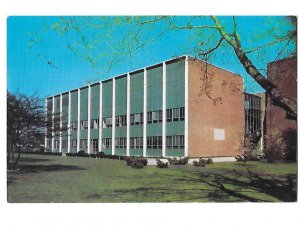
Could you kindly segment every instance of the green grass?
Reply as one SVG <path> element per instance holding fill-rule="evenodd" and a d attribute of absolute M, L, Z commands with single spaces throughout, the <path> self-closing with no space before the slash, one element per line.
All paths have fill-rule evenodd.
<path fill-rule="evenodd" d="M 261 162 L 235 163 L 219 163 L 208 165 L 204 168 L 195 167 L 191 165 L 179 166 L 171 166 L 167 169 L 159 169 L 153 166 L 149 166 L 142 169 L 135 169 L 128 167 L 124 161 L 100 159 L 33 155 L 23 154 L 19 164 L 20 172 L 7 173 L 7 196 L 8 202 L 244 202 L 260 202 L 295 201 L 297 185 L 297 163 L 267 163 Z"/>

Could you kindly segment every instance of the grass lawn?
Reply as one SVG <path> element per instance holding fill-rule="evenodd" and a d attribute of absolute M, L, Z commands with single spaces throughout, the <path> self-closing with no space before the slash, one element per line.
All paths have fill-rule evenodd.
<path fill-rule="evenodd" d="M 159 169 L 153 166 L 149 166 L 142 169 L 135 169 L 128 167 L 124 161 L 101 159 L 81 158 L 23 154 L 19 164 L 20 172 L 7 173 L 7 202 L 245 202 L 263 202 L 296 201 L 297 191 L 297 163 L 269 163 L 261 162 L 235 163 L 216 163 L 203 168 L 190 165 L 180 166 L 171 166 L 167 169 Z"/>

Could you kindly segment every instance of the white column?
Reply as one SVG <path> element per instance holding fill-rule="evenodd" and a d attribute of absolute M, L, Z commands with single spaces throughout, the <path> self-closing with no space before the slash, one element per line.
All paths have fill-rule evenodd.
<path fill-rule="evenodd" d="M 100 91 L 99 98 L 99 134 L 98 139 L 99 137 L 98 144 L 98 150 L 101 151 L 102 151 L 102 114 L 103 116 L 102 109 L 102 95 L 103 97 L 102 90 L 102 82 L 100 82 L 99 91 Z"/>
<path fill-rule="evenodd" d="M 144 72 L 144 80 L 143 89 L 144 93 L 143 106 L 143 156 L 146 157 L 147 155 L 147 70 L 145 67 Z"/>
<path fill-rule="evenodd" d="M 115 155 L 115 78 L 113 78 L 113 82 L 112 95 L 112 155 Z"/>
<path fill-rule="evenodd" d="M 185 96 L 185 109 L 184 132 L 184 156 L 187 157 L 188 157 L 188 134 L 189 136 L 188 127 L 189 126 L 188 124 L 189 120 L 188 113 L 189 106 L 188 108 L 188 92 L 189 94 L 188 86 L 189 82 L 188 81 L 188 77 L 189 73 L 188 68 L 189 68 L 188 63 L 188 56 L 186 56 L 185 61 Z"/>
<path fill-rule="evenodd" d="M 59 152 L 62 152 L 62 94 L 60 94 L 60 117 L 59 115 L 60 124 L 59 139 Z"/>
<path fill-rule="evenodd" d="M 130 154 L 130 75 L 131 74 L 127 73 L 127 108 L 126 125 L 126 156 L 129 156 Z"/>
<path fill-rule="evenodd" d="M 77 125 L 77 153 L 80 149 L 80 89 L 78 89 L 78 110 Z"/>
<path fill-rule="evenodd" d="M 89 84 L 88 89 L 88 128 L 87 143 L 88 147 L 87 149 L 87 153 L 91 153 L 90 145 L 91 145 L 90 133 L 90 129 L 91 113 L 91 87 Z"/>
<path fill-rule="evenodd" d="M 54 109 L 55 105 L 54 100 L 54 95 L 52 98 L 52 144 L 51 151 L 54 152 Z"/>
<path fill-rule="evenodd" d="M 47 123 L 48 118 L 48 114 L 47 101 L 48 101 L 47 98 L 46 99 L 45 104 L 46 102 L 45 106 L 46 118 L 45 133 L 45 138 L 44 151 L 46 151 L 47 145 L 47 131 L 48 121 Z"/>
<path fill-rule="evenodd" d="M 71 93 L 69 90 L 68 97 L 69 95 L 68 104 L 68 154 L 70 151 L 70 144 L 71 138 L 70 140 L 71 132 L 70 124 L 71 118 Z"/>
<path fill-rule="evenodd" d="M 162 89 L 162 117 L 163 115 L 162 122 L 162 156 L 165 157 L 166 155 L 166 64 L 164 61 L 163 66 L 163 72 Z"/>

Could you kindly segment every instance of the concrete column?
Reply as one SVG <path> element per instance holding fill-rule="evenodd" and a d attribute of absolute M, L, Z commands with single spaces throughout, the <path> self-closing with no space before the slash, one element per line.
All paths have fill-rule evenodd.
<path fill-rule="evenodd" d="M 99 99 L 99 133 L 98 140 L 99 138 L 98 143 L 98 150 L 101 151 L 102 151 L 102 117 L 103 113 L 102 108 L 102 95 L 103 97 L 102 90 L 102 82 L 100 82 L 99 92 L 100 90 Z"/>
<path fill-rule="evenodd" d="M 143 156 L 146 157 L 147 155 L 147 70 L 145 67 L 144 72 L 144 83 L 143 88 L 144 92 L 143 107 Z"/>
<path fill-rule="evenodd" d="M 162 96 L 162 117 L 163 115 L 162 122 L 162 156 L 165 157 L 166 155 L 166 64 L 167 63 L 163 62 L 163 74 L 162 89 L 163 87 Z"/>
<path fill-rule="evenodd" d="M 188 95 L 189 91 L 188 86 L 189 82 L 188 81 L 189 70 L 188 61 L 188 56 L 186 56 L 185 61 L 185 82 L 184 80 L 185 86 L 185 112 L 184 129 L 184 156 L 187 157 L 188 157 L 188 138 L 189 133 L 188 128 L 189 119 L 188 110 L 189 109 L 188 102 Z"/>
<path fill-rule="evenodd" d="M 71 134 L 70 122 L 71 120 L 71 93 L 69 90 L 68 97 L 68 133 L 67 131 L 68 135 L 68 150 L 67 148 L 68 153 L 70 152 L 70 148 L 71 144 L 70 145 L 71 138 L 70 140 Z"/>
<path fill-rule="evenodd" d="M 59 139 L 59 152 L 62 152 L 62 94 L 60 94 L 60 116 L 59 121 L 60 119 L 60 124 Z"/>
<path fill-rule="evenodd" d="M 54 152 L 54 106 L 55 108 L 54 95 L 52 98 L 52 142 L 51 151 Z"/>
<path fill-rule="evenodd" d="M 131 74 L 127 73 L 127 108 L 126 125 L 126 156 L 129 156 L 130 154 L 130 75 Z"/>
<path fill-rule="evenodd" d="M 112 97 L 112 155 L 115 155 L 115 78 L 113 78 L 113 82 Z"/>
<path fill-rule="evenodd" d="M 80 149 L 80 89 L 78 89 L 78 110 L 77 125 L 77 153 Z"/>
<path fill-rule="evenodd" d="M 89 84 L 88 89 L 88 130 L 87 143 L 88 147 L 87 149 L 87 153 L 91 153 L 91 147 L 90 130 L 91 114 L 91 87 Z"/>

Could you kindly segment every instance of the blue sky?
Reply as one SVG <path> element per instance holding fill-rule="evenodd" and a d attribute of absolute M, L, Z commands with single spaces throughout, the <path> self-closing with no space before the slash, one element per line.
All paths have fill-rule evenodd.
<path fill-rule="evenodd" d="M 73 17 L 71 22 L 76 23 L 80 30 L 74 31 L 74 24 L 65 32 L 60 30 L 65 25 L 59 17 L 8 17 L 7 24 L 7 58 L 7 89 L 13 93 L 18 92 L 30 95 L 36 93 L 41 97 L 45 97 L 80 87 L 94 80 L 101 80 L 121 74 L 184 54 L 189 54 L 193 55 L 195 47 L 199 47 L 199 41 L 211 41 L 210 46 L 219 39 L 217 34 L 209 34 L 196 32 L 188 30 L 170 31 L 151 43 L 151 38 L 160 33 L 166 26 L 165 22 L 144 29 L 140 34 L 142 39 L 149 42 L 143 48 L 136 50 L 129 58 L 120 46 L 125 36 L 130 30 L 130 24 L 121 24 L 114 27 L 101 28 L 97 27 L 104 21 L 108 24 L 119 18 L 77 17 Z M 238 31 L 241 37 L 242 45 L 247 49 L 262 45 L 273 40 L 272 33 L 279 34 L 292 27 L 281 17 L 256 17 L 237 17 Z M 244 77 L 246 90 L 250 92 L 258 92 L 262 91 L 245 72 L 230 48 L 222 47 L 210 58 L 209 62 L 234 72 L 238 73 Z M 250 55 L 256 65 L 264 71 L 268 62 L 273 61 L 284 44 L 283 43 Z M 211 23 L 209 18 L 199 19 L 188 17 L 178 17 L 174 21 L 182 26 L 193 19 L 193 25 Z M 231 17 L 220 17 L 221 21 L 228 30 L 232 28 Z M 108 62 L 115 57 L 121 58 L 109 68 Z M 95 62 L 94 66 L 86 58 L 91 57 Z"/>

